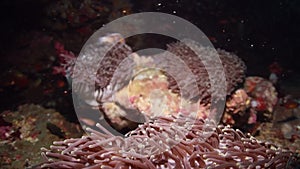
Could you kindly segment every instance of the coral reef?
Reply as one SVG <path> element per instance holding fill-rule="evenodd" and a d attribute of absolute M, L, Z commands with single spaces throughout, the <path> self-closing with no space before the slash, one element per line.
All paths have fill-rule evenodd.
<path fill-rule="evenodd" d="M 300 120 L 300 107 L 292 109 L 287 108 L 283 105 L 277 105 L 274 110 L 273 114 L 273 118 L 272 122 L 264 123 L 258 128 L 258 132 L 256 137 L 262 140 L 268 140 L 287 148 L 295 152 L 300 153 Z"/>
<path fill-rule="evenodd" d="M 238 89 L 232 94 L 226 102 L 226 109 L 222 119 L 223 123 L 232 125 L 235 124 L 235 120 L 234 120 L 233 116 L 239 113 L 244 113 L 250 106 L 250 102 L 251 98 L 249 97 L 244 89 Z"/>
<path fill-rule="evenodd" d="M 49 109 L 45 109 L 39 106 L 33 105 L 21 105 L 16 112 L 8 111 L 2 112 L 0 115 L 1 124 L 0 129 L 1 138 L 0 136 L 0 165 L 2 169 L 15 168 L 20 168 L 31 167 L 42 162 L 40 155 L 40 147 L 47 146 L 51 145 L 53 141 L 60 140 L 72 137 L 80 137 L 83 133 L 79 125 L 71 123 L 66 121 L 63 116 L 53 110 Z"/>
<path fill-rule="evenodd" d="M 119 124 L 128 124 L 125 119 L 117 118 L 122 114 L 126 114 L 126 112 L 121 113 L 119 108 L 114 103 L 104 104 L 107 102 L 111 102 L 110 98 L 115 94 L 114 100 L 128 108 L 134 107 L 149 116 L 153 115 L 158 111 L 149 112 L 155 107 L 148 105 L 154 100 L 152 95 L 162 95 L 168 98 L 170 102 L 167 107 L 173 104 L 172 109 L 165 109 L 166 114 L 173 114 L 182 111 L 190 112 L 180 107 L 178 103 L 180 93 L 179 86 L 184 87 L 186 96 L 181 96 L 182 99 L 188 99 L 195 98 L 195 102 L 200 101 L 199 107 L 203 107 L 209 105 L 211 101 L 211 95 L 216 95 L 215 102 L 218 99 L 225 99 L 224 96 L 232 92 L 237 84 L 243 81 L 245 71 L 246 67 L 243 61 L 235 55 L 221 50 L 217 50 L 199 45 L 194 42 L 187 41 L 188 45 L 197 49 L 197 54 L 191 49 L 183 43 L 175 43 L 168 45 L 167 51 L 153 56 L 140 56 L 132 51 L 120 34 L 116 33 L 112 33 L 100 38 L 97 42 L 86 47 L 84 57 L 79 57 L 74 68 L 74 58 L 71 52 L 65 51 L 63 47 L 57 47 L 59 55 L 63 58 L 62 64 L 66 70 L 72 70 L 66 75 L 72 77 L 73 91 L 80 93 L 85 102 L 94 106 L 99 104 L 92 102 L 92 96 L 86 96 L 87 90 L 92 87 L 90 85 L 95 83 L 96 88 L 95 95 L 102 109 L 114 127 L 120 128 Z M 131 79 L 141 70 L 150 67 L 156 67 L 165 71 L 159 71 L 147 70 L 145 74 L 151 72 L 161 78 L 151 79 L 149 80 L 158 82 L 166 77 L 168 81 L 159 84 L 162 86 L 148 86 L 150 91 L 146 94 L 135 89 L 135 94 L 131 93 L 126 93 Z M 195 77 L 195 82 L 200 94 L 196 95 L 191 77 L 187 77 L 184 73 L 185 67 L 179 67 L 183 65 L 192 72 Z M 224 69 L 227 87 L 224 94 L 223 86 L 218 85 L 220 79 L 224 78 L 222 72 Z M 141 87 L 147 84 L 144 78 L 143 82 L 132 81 L 131 88 L 137 88 L 139 82 Z M 109 50 L 100 62 L 98 57 L 94 57 L 99 53 L 103 53 Z M 209 77 L 208 70 L 215 70 L 212 75 L 214 78 Z M 173 55 L 178 58 L 185 64 L 180 65 Z M 220 58 L 222 66 L 218 64 L 216 59 Z M 169 86 L 162 91 L 164 84 Z M 97 71 L 96 77 L 92 72 Z M 177 75 L 176 81 L 172 76 Z M 212 90 L 212 86 L 218 88 Z M 113 112 L 108 109 L 117 110 Z M 169 88 L 173 92 L 168 92 Z M 198 115 L 205 117 L 208 115 Z M 208 64 L 204 66 L 204 62 Z M 157 91 L 159 87 L 161 91 Z M 156 93 L 152 93 L 155 89 Z M 175 101 L 171 103 L 171 100 Z"/>
<path fill-rule="evenodd" d="M 207 104 L 211 101 L 204 99 L 209 99 L 212 93 L 210 93 L 212 84 L 210 83 L 219 83 L 217 82 L 211 82 L 208 73 L 207 69 L 213 69 L 217 70 L 218 62 L 214 61 L 215 57 L 219 56 L 225 72 L 227 87 L 226 93 L 229 94 L 233 91 L 237 84 L 243 81 L 246 67 L 243 61 L 235 55 L 222 50 L 217 50 L 217 54 L 212 48 L 200 46 L 193 43 L 188 44 L 198 49 L 200 53 L 195 54 L 194 51 L 182 43 L 176 43 L 172 44 L 169 44 L 167 51 L 157 56 L 152 56 L 156 59 L 149 62 L 154 66 L 162 63 L 160 59 L 161 58 L 167 59 L 167 64 L 177 64 L 172 62 L 173 57 L 168 54 L 170 52 L 181 59 L 191 70 L 196 77 L 196 82 L 201 94 L 200 99 Z M 83 60 L 81 65 L 81 60 L 77 60 L 78 65 L 75 70 L 70 72 L 78 83 L 92 83 L 96 82 L 96 87 L 102 90 L 108 90 L 108 85 L 111 80 L 113 75 L 116 76 L 115 79 L 131 79 L 132 74 L 129 70 L 125 69 L 131 66 L 142 66 L 137 63 L 130 65 L 126 65 L 123 69 L 119 64 L 124 60 L 129 64 L 132 63 L 125 59 L 134 60 L 134 57 L 129 57 L 131 54 L 141 60 L 146 59 L 142 57 L 132 53 L 131 48 L 125 44 L 123 37 L 120 34 L 114 33 L 101 38 L 101 45 L 91 46 L 96 48 L 95 51 L 90 49 L 92 53 L 86 53 L 92 56 L 98 52 L 102 52 L 111 48 L 113 44 L 117 43 L 106 55 L 101 61 L 99 66 L 96 62 L 98 58 L 87 58 Z M 186 77 L 181 76 L 182 79 L 177 79 L 178 82 L 168 74 L 166 74 L 170 83 L 169 88 L 177 93 L 179 92 L 178 81 L 186 84 L 187 85 L 191 82 L 186 82 Z M 64 55 L 65 51 L 59 52 L 61 57 L 65 57 L 64 61 L 61 62 L 66 69 L 73 66 L 74 59 L 68 59 L 73 57 L 72 52 L 67 52 L 71 54 Z M 122 82 L 116 81 L 120 85 L 116 89 L 116 84 L 112 84 L 109 88 L 115 92 L 125 86 L 129 81 Z M 173 65 L 176 70 L 172 68 L 173 73 L 181 74 L 178 67 L 180 65 Z M 126 78 L 122 78 L 115 72 L 117 68 L 122 69 L 120 76 L 130 76 Z M 214 72 L 217 77 L 213 77 L 217 81 L 222 78 L 220 72 Z M 97 70 L 97 76 L 93 77 L 90 69 Z M 210 62 L 209 68 L 204 66 L 203 62 Z M 207 60 L 201 60 L 197 55 L 202 55 Z M 213 93 L 219 94 L 222 90 L 217 90 Z M 64 62 L 67 62 L 68 67 L 66 67 Z M 102 92 L 104 96 L 106 91 Z M 88 66 L 89 70 L 86 70 Z"/>
<path fill-rule="evenodd" d="M 209 48 L 188 43 L 197 49 L 197 54 L 182 43 L 176 43 L 168 45 L 168 51 L 152 56 L 140 56 L 132 51 L 130 47 L 126 45 L 121 35 L 114 33 L 100 38 L 101 47 L 91 51 L 83 60 L 79 60 L 77 69 L 73 69 L 74 58 L 63 62 L 70 71 L 69 75 L 76 78 L 73 82 L 75 86 L 74 90 L 80 90 L 85 91 L 84 87 L 90 87 L 87 84 L 96 82 L 96 94 L 98 103 L 110 125 L 119 131 L 125 128 L 130 129 L 134 126 L 128 115 L 137 113 L 145 115 L 150 120 L 138 126 L 138 128 L 128 133 L 125 138 L 114 136 L 108 132 L 100 133 L 90 128 L 86 129 L 92 133 L 88 136 L 55 142 L 49 149 L 42 148 L 46 162 L 40 167 L 45 168 L 67 168 L 100 167 L 115 168 L 119 167 L 148 168 L 166 168 L 170 167 L 189 168 L 197 168 L 210 167 L 214 168 L 239 167 L 245 168 L 258 166 L 263 167 L 285 168 L 290 166 L 292 151 L 280 147 L 267 141 L 260 141 L 251 136 L 229 127 L 219 126 L 214 131 L 205 131 L 209 128 L 213 128 L 213 124 L 203 124 L 209 112 L 206 106 L 210 105 L 211 93 L 211 86 L 223 77 L 218 71 L 219 70 L 213 56 L 219 55 L 225 74 L 227 85 L 226 94 L 230 95 L 236 86 L 243 81 L 246 67 L 242 60 L 235 55 L 221 50 L 215 51 Z M 247 77 L 243 89 L 236 90 L 226 103 L 226 112 L 223 117 L 223 123 L 228 124 L 236 124 L 233 116 L 244 119 L 247 124 L 255 124 L 263 117 L 271 118 L 274 107 L 277 101 L 277 93 L 271 82 L 259 77 Z M 180 112 L 190 112 L 177 106 L 179 97 L 184 100 L 186 96 L 180 96 L 179 85 L 185 85 L 189 87 L 190 83 L 181 72 L 185 68 L 179 68 L 177 64 L 172 72 L 178 74 L 180 79 L 175 79 L 167 72 L 151 69 L 140 72 L 143 67 L 156 67 L 165 57 L 170 62 L 162 68 L 170 67 L 175 64 L 170 53 L 174 54 L 184 61 L 187 66 L 196 76 L 197 86 L 201 92 L 198 98 L 203 115 L 197 115 L 198 119 L 191 119 L 184 116 L 174 117 Z M 88 58 L 94 54 L 101 52 L 110 49 L 99 65 L 97 58 Z M 163 113 L 155 114 L 156 108 L 152 105 L 155 101 L 159 101 L 159 107 L 163 109 Z M 215 69 L 217 73 L 213 75 L 216 81 L 210 80 L 207 70 Z M 218 88 L 214 91 L 218 99 L 222 99 L 222 89 Z M 206 139 L 203 133 L 212 132 L 211 136 Z M 196 121 L 189 131 L 187 124 Z M 203 61 L 210 62 L 209 67 L 203 65 Z M 96 124 L 103 131 L 107 131 L 102 125 Z M 202 61 L 197 55 L 206 56 Z M 132 108 L 140 110 L 132 114 Z M 96 76 L 89 72 L 97 70 Z M 114 102 L 109 100 L 114 94 Z M 67 51 L 67 56 L 73 53 Z M 84 100 L 88 103 L 93 104 L 88 100 Z M 177 138 L 180 132 L 181 139 Z M 174 115 L 170 117 L 160 116 Z M 242 120 L 240 124 L 245 124 Z M 163 102 L 165 97 L 167 101 Z"/>
<path fill-rule="evenodd" d="M 226 103 L 226 109 L 222 118 L 223 123 L 232 125 L 234 127 L 242 129 L 243 131 L 250 132 L 254 133 L 259 126 L 261 122 L 270 122 L 272 119 L 275 105 L 277 104 L 278 96 L 277 92 L 273 84 L 269 81 L 261 77 L 254 76 L 250 76 L 245 79 L 244 87 L 237 90 L 229 97 Z"/>
<path fill-rule="evenodd" d="M 251 76 L 253 77 L 247 77 L 244 84 L 244 87 L 247 93 L 253 98 L 251 102 L 252 106 L 253 107 L 258 111 L 267 111 L 272 112 L 273 110 L 273 108 L 276 104 L 278 99 L 277 96 L 277 92 L 275 88 L 271 82 L 261 77 Z"/>
<path fill-rule="evenodd" d="M 244 135 L 241 131 L 233 129 L 229 127 L 219 126 L 216 129 L 213 122 L 206 122 L 200 119 L 195 119 L 183 116 L 176 117 L 172 116 L 166 117 L 159 117 L 141 125 L 136 129 L 128 133 L 126 138 L 111 135 L 110 133 L 100 133 L 91 129 L 87 129 L 91 132 L 90 136 L 84 136 L 80 138 L 54 142 L 49 151 L 43 147 L 43 155 L 47 160 L 40 168 L 95 168 L 99 167 L 104 168 L 184 168 L 202 168 L 206 167 L 211 168 L 254 168 L 259 166 L 262 168 L 289 168 L 290 158 L 292 154 L 289 150 L 282 149 L 269 142 L 262 142 L 249 135 Z M 97 126 L 103 129 L 99 123 Z"/>
<path fill-rule="evenodd" d="M 269 141 L 299 153 L 300 147 L 299 138 L 299 100 L 300 95 L 299 80 L 283 84 L 293 74 L 297 74 L 298 62 L 294 61 L 299 48 L 293 42 L 297 42 L 295 19 L 296 8 L 300 5 L 294 1 L 257 4 L 253 1 L 245 5 L 239 5 L 221 1 L 215 2 L 207 0 L 177 1 L 172 3 L 165 1 L 156 2 L 144 1 L 113 0 L 107 1 L 83 0 L 79 1 L 71 0 L 52 1 L 48 0 L 37 1 L 31 0 L 22 1 L 12 0 L 4 0 L 1 4 L 3 8 L 3 42 L 1 52 L 1 71 L 0 94 L 1 98 L 0 131 L 0 168 L 24 168 L 40 162 L 39 147 L 44 146 L 48 147 L 54 140 L 60 140 L 71 137 L 79 137 L 81 132 L 77 133 L 78 125 L 72 125 L 67 122 L 55 111 L 42 108 L 41 106 L 53 108 L 66 116 L 75 115 L 70 94 L 66 79 L 59 74 L 71 75 L 74 60 L 86 39 L 96 30 L 108 21 L 133 12 L 156 11 L 171 13 L 189 20 L 205 31 L 214 45 L 239 54 L 246 62 L 249 68 L 247 73 L 267 77 L 267 65 L 273 62 L 269 67 L 270 75 L 269 79 L 278 90 L 280 103 L 274 107 L 276 97 L 274 87 L 266 83 L 259 89 L 260 84 L 251 92 L 240 89 L 229 95 L 223 122 L 246 132 L 250 131 L 254 135 L 261 140 Z M 155 72 L 151 70 L 144 73 L 153 73 L 154 78 L 134 79 L 130 81 L 131 85 L 123 84 L 116 87 L 118 103 L 104 103 L 102 109 L 117 130 L 125 128 L 131 129 L 137 126 L 124 119 L 133 106 L 148 116 L 162 111 L 166 114 L 175 114 L 183 110 L 178 108 L 179 91 L 174 79 L 163 72 Z M 229 63 L 223 64 L 226 75 L 230 82 L 227 91 L 228 95 L 243 78 L 244 71 L 243 64 L 239 58 L 230 56 L 227 52 L 223 55 L 221 50 L 217 50 L 221 58 L 230 58 Z M 131 54 L 139 45 L 143 47 L 157 43 L 157 39 L 152 34 L 150 39 L 142 40 L 130 39 L 126 40 L 130 47 L 121 42 L 108 54 L 116 57 L 124 58 L 119 53 Z M 202 103 L 208 104 L 210 97 L 207 71 L 202 74 L 203 63 L 191 63 L 187 62 L 193 70 L 205 77 L 196 79 L 200 82 Z M 185 60 L 193 57 L 194 53 L 180 43 L 170 44 L 168 50 L 182 55 Z M 98 87 L 106 90 L 101 92 L 97 91 L 100 100 L 104 91 L 107 97 L 112 93 L 107 85 L 108 79 L 104 76 L 110 76 L 111 71 L 98 73 L 99 80 Z M 133 59 L 136 67 L 145 63 L 155 64 L 152 60 L 148 60 L 142 56 Z M 93 119 L 80 118 L 92 127 L 97 123 Z M 123 30 L 129 30 L 135 21 L 131 23 L 122 25 Z M 42 106 L 26 105 L 21 106 L 15 111 L 16 107 L 25 103 L 34 103 Z M 105 64 L 116 64 L 115 60 L 107 59 Z M 123 99 L 128 93 L 124 92 L 128 88 L 133 89 L 129 91 L 130 98 Z M 288 28 L 284 34 L 280 33 L 283 28 Z M 161 28 L 165 30 L 167 25 L 161 24 Z M 99 65 L 87 65 L 98 69 Z M 152 107 L 163 107 L 160 111 Z M 252 10 L 253 6 L 258 6 L 257 10 Z M 159 43 L 164 44 L 164 40 L 159 39 Z M 211 161 L 200 154 L 207 162 Z M 140 86 L 147 86 L 146 91 Z M 266 13 L 265 7 L 271 10 Z M 202 49 L 210 54 L 210 50 Z M 57 66 L 59 61 L 63 67 Z M 298 99 L 290 99 L 291 95 Z M 159 106 L 151 106 L 152 102 Z M 78 73 L 91 74 L 83 71 Z M 139 92 L 144 96 L 139 98 Z M 285 24 L 278 27 L 278 23 Z M 269 29 L 272 25 L 276 29 Z M 166 85 L 172 89 L 170 92 Z M 194 64 L 198 68 L 192 68 Z M 291 156 L 289 161 L 295 157 Z"/>

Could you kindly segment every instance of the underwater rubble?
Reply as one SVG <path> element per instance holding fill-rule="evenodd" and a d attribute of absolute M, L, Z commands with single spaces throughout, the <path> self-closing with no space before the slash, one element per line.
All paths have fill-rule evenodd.
<path fill-rule="evenodd" d="M 38 105 L 26 104 L 18 107 L 18 110 L 14 111 L 5 111 L 0 114 L 1 125 L 0 128 L 0 169 L 8 169 L 15 168 L 15 169 L 31 167 L 42 162 L 40 155 L 40 148 L 44 146 L 48 146 L 52 144 L 54 140 L 60 140 L 72 137 L 80 137 L 83 133 L 83 132 L 79 124 L 71 123 L 66 120 L 61 114 L 52 109 L 46 109 Z"/>

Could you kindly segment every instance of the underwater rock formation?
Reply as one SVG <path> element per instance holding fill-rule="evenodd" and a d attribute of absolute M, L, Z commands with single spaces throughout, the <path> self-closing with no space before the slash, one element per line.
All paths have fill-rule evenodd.
<path fill-rule="evenodd" d="M 258 77 L 254 76 L 252 77 L 247 77 L 245 81 L 244 87 L 247 93 L 253 98 L 251 102 L 252 106 L 258 111 L 267 111 L 272 112 L 274 107 L 276 104 L 278 99 L 277 96 L 278 95 L 276 90 L 273 84 L 269 81 L 261 77 Z"/>
<path fill-rule="evenodd" d="M 250 132 L 255 132 L 257 126 L 262 122 L 271 121 L 273 117 L 273 111 L 278 99 L 277 92 L 274 86 L 270 81 L 265 79 L 261 77 L 254 76 L 250 76 L 245 79 L 244 87 L 237 90 L 230 96 L 226 103 L 226 109 L 222 118 L 223 123 L 232 125 L 234 127 Z"/>
<path fill-rule="evenodd" d="M 40 106 L 31 104 L 26 104 L 18 107 L 18 111 L 5 111 L 0 114 L 0 168 L 3 169 L 20 168 L 24 168 L 31 167 L 42 162 L 42 160 L 40 157 L 40 147 L 47 146 L 51 145 L 53 141 L 57 140 L 61 140 L 72 137 L 78 137 L 82 136 L 83 132 L 79 125 L 68 121 L 59 113 L 51 109 L 46 109 Z"/>

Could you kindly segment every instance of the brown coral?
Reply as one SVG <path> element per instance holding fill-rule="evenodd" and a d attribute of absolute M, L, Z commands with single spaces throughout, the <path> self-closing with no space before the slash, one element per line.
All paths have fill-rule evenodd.
<path fill-rule="evenodd" d="M 222 73 L 220 71 L 224 71 L 226 79 L 226 83 L 227 87 L 226 94 L 229 94 L 233 91 L 237 84 L 243 81 L 245 71 L 246 67 L 244 63 L 240 58 L 233 54 L 227 52 L 223 50 L 217 50 L 217 54 L 213 48 L 197 45 L 192 43 L 190 44 L 198 50 L 197 54 L 190 48 L 186 45 L 182 43 L 176 43 L 168 45 L 168 51 L 169 51 L 182 59 L 187 65 L 195 76 L 199 91 L 200 91 L 200 98 L 202 101 L 202 103 L 208 103 L 213 92 L 219 98 L 222 98 L 223 90 L 224 86 L 219 86 L 220 79 L 224 78 Z M 171 84 L 171 89 L 178 91 L 178 87 L 174 79 L 170 78 Z M 208 70 L 213 70 L 213 78 L 209 78 Z M 217 61 L 219 55 L 223 68 L 221 68 Z M 213 91 L 211 89 L 211 87 L 214 83 L 217 88 Z M 181 68 L 177 68 L 177 72 L 180 74 Z M 209 63 L 208 65 L 204 65 L 203 62 Z M 201 59 L 204 58 L 204 60 Z"/>

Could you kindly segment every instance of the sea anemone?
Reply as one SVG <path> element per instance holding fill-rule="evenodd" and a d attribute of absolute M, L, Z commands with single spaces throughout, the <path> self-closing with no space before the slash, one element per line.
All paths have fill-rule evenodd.
<path fill-rule="evenodd" d="M 178 117 L 173 116 L 163 117 L 158 117 L 139 126 L 134 130 L 128 133 L 125 138 L 119 136 L 115 136 L 108 132 L 102 133 L 89 128 L 90 135 L 79 138 L 73 138 L 62 141 L 55 141 L 49 150 L 44 148 L 42 155 L 47 161 L 40 168 L 84 168 L 88 169 L 95 168 L 153 168 L 151 169 L 160 168 L 223 168 L 288 168 L 288 162 L 293 153 L 288 150 L 282 149 L 269 142 L 262 142 L 249 135 L 245 135 L 241 131 L 233 129 L 227 126 L 220 125 L 216 127 L 214 121 L 207 121 L 181 115 Z M 100 124 L 96 124 L 101 130 L 106 131 Z"/>

